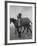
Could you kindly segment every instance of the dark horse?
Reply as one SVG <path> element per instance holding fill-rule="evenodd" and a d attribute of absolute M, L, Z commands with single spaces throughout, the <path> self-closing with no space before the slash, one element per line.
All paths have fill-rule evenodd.
<path fill-rule="evenodd" d="M 27 31 L 28 33 L 29 29 L 32 34 L 31 28 L 30 28 L 32 24 L 32 23 L 29 18 L 25 17 L 26 18 L 22 18 L 21 21 L 21 26 L 25 27 L 24 28 L 23 33 L 27 27 Z"/>

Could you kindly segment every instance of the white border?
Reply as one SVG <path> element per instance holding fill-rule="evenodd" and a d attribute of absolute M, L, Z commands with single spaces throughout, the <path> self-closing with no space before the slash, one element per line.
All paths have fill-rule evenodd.
<path fill-rule="evenodd" d="M 24 4 L 12 3 L 8 3 L 7 8 L 7 14 L 8 12 L 7 17 L 8 17 L 7 20 L 8 18 L 7 25 L 7 35 L 8 33 L 7 38 L 7 42 L 10 43 L 16 43 L 27 42 L 34 42 L 35 38 L 35 34 L 34 36 L 35 32 L 35 25 L 34 27 L 35 22 L 34 24 L 35 13 L 34 10 L 35 12 L 34 7 L 36 7 L 32 4 Z M 9 19 L 10 17 L 9 12 L 10 8 L 9 10 L 10 6 L 15 6 L 13 5 L 18 6 L 32 6 L 32 10 L 33 14 L 32 12 L 33 18 L 33 25 L 32 30 L 33 28 L 32 33 L 32 39 L 25 40 L 27 39 L 23 40 L 10 40 L 10 27 L 9 29 L 10 25 L 9 23 L 10 23 Z"/>

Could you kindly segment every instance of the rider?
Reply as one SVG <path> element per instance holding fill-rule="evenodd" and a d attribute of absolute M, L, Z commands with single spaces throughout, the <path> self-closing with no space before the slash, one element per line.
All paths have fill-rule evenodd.
<path fill-rule="evenodd" d="M 18 22 L 18 26 L 21 26 L 21 13 L 19 13 L 19 15 L 17 17 Z"/>
<path fill-rule="evenodd" d="M 21 34 L 21 18 L 22 14 L 20 12 L 17 17 L 18 22 L 18 26 L 19 34 Z"/>

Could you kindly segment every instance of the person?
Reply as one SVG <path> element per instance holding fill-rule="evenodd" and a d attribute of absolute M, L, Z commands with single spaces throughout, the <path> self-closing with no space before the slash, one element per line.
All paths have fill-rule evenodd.
<path fill-rule="evenodd" d="M 18 32 L 19 30 L 18 34 L 20 38 L 21 36 L 21 18 L 22 14 L 20 12 L 17 17 L 18 25 Z"/>
<path fill-rule="evenodd" d="M 18 26 L 21 26 L 21 13 L 19 13 L 19 15 L 17 17 L 18 22 Z"/>

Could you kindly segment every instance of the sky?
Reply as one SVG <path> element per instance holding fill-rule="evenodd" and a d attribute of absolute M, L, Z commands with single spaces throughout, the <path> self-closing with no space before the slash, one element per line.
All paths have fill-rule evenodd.
<path fill-rule="evenodd" d="M 10 6 L 10 11 L 9 15 L 10 13 L 10 18 L 14 18 L 17 19 L 18 14 L 21 13 L 22 15 L 22 19 L 24 17 L 28 17 L 31 21 L 32 19 L 32 6 Z"/>

